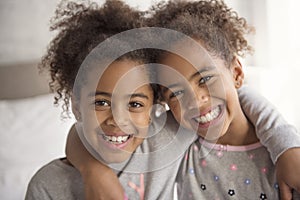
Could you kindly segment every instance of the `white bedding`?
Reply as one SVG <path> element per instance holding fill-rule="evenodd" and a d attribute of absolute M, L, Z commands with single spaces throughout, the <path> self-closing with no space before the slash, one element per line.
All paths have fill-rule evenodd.
<path fill-rule="evenodd" d="M 63 121 L 60 116 L 62 109 L 59 107 L 53 107 L 53 94 L 47 94 L 30 98 L 14 100 L 0 100 L 0 200 L 19 200 L 24 198 L 28 182 L 34 173 L 43 165 L 55 158 L 64 156 L 64 150 L 67 133 L 74 121 L 74 119 L 67 119 Z"/>

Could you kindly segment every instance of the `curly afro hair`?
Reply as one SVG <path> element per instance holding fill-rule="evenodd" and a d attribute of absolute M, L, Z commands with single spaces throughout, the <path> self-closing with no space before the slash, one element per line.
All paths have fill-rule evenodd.
<path fill-rule="evenodd" d="M 107 0 L 101 7 L 96 3 L 85 1 L 78 3 L 66 0 L 62 0 L 57 9 L 55 16 L 52 20 L 51 31 L 57 31 L 58 33 L 55 38 L 51 41 L 46 54 L 39 65 L 40 69 L 50 72 L 51 80 L 49 84 L 51 91 L 56 92 L 55 101 L 56 106 L 63 100 L 63 110 L 68 113 L 71 95 L 77 73 L 83 61 L 86 57 L 99 43 L 116 34 L 131 29 L 149 26 L 167 28 L 181 32 L 195 39 L 201 40 L 204 44 L 207 50 L 223 59 L 229 65 L 235 56 L 242 56 L 252 52 L 252 48 L 248 43 L 245 36 L 254 29 L 248 25 L 245 19 L 238 16 L 236 12 L 227 7 L 222 0 L 175 1 L 162 2 L 154 6 L 148 13 L 135 10 L 119 0 Z M 130 59 L 139 60 L 145 63 L 148 58 L 144 52 L 137 52 L 124 56 Z M 151 17 L 146 18 L 146 14 Z"/>
<path fill-rule="evenodd" d="M 44 70 L 50 73 L 51 80 L 49 84 L 51 91 L 56 92 L 54 104 L 58 105 L 60 101 L 63 101 L 62 110 L 68 114 L 69 114 L 69 108 L 72 91 L 76 76 L 81 64 L 91 50 L 101 42 L 113 35 L 130 29 L 141 27 L 142 25 L 143 12 L 140 12 L 117 0 L 108 0 L 101 6 L 100 6 L 93 2 L 83 1 L 79 3 L 63 0 L 58 6 L 54 17 L 51 21 L 52 25 L 50 28 L 51 31 L 57 31 L 58 33 L 49 45 L 46 55 L 42 59 L 39 65 L 40 70 Z M 140 55 L 130 55 L 131 58 L 144 57 Z"/>
<path fill-rule="evenodd" d="M 176 30 L 197 40 L 201 40 L 204 44 L 207 50 L 223 59 L 229 65 L 235 56 L 244 56 L 248 53 L 252 53 L 253 49 L 248 43 L 245 36 L 255 30 L 253 27 L 249 26 L 244 18 L 240 18 L 236 12 L 229 8 L 227 6 L 222 0 L 199 0 L 197 1 L 169 1 L 160 3 L 152 7 L 153 17 L 149 19 L 149 26 L 154 26 Z"/>

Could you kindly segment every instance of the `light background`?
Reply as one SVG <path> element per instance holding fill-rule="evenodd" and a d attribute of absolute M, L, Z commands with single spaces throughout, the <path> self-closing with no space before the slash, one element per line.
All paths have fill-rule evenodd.
<path fill-rule="evenodd" d="M 298 9 L 300 5 L 300 0 L 224 0 L 252 25 L 256 26 L 256 35 L 249 37 L 249 41 L 253 44 L 256 50 L 254 55 L 249 57 L 243 61 L 248 83 L 259 92 L 269 99 L 279 110 L 289 122 L 293 124 L 300 130 L 300 93 L 298 88 L 300 84 L 300 31 L 300 13 Z M 64 156 L 64 146 L 67 131 L 74 119 L 64 122 L 59 119 L 60 109 L 52 107 L 52 95 L 45 95 L 23 99 L 23 93 L 14 100 L 0 100 L 0 185 L 0 199 L 9 200 L 23 199 L 27 184 L 30 178 L 39 167 L 52 159 Z M 33 63 L 37 63 L 46 51 L 47 45 L 53 36 L 49 31 L 49 21 L 54 12 L 58 0 L 0 0 L 0 71 L 14 68 L 8 77 L 0 76 L 0 91 L 15 91 L 14 85 L 4 83 L 6 81 L 15 79 L 15 74 L 26 79 L 30 78 L 30 73 L 27 69 Z M 147 9 L 150 5 L 159 0 L 133 0 L 125 2 L 141 9 Z M 24 86 L 21 91 L 30 92 L 30 86 Z"/>
<path fill-rule="evenodd" d="M 300 6 L 300 1 L 296 0 L 288 0 L 284 1 L 278 0 L 225 0 L 229 6 L 237 10 L 240 15 L 245 17 L 251 25 L 256 26 L 256 35 L 249 38 L 255 49 L 255 55 L 247 58 L 244 62 L 245 68 L 250 74 L 249 80 L 254 83 L 254 87 L 275 104 L 278 108 L 291 123 L 299 123 L 296 118 L 300 118 L 300 107 L 299 103 L 300 97 L 298 86 L 300 85 L 300 80 L 298 76 L 300 73 L 300 28 L 300 13 L 298 9 Z M 53 36 L 49 31 L 49 19 L 53 16 L 57 0 L 0 0 L 0 67 L 18 63 L 37 62 L 45 52 L 48 43 Z M 152 4 L 160 1 L 156 0 L 131 0 L 126 2 L 131 5 L 142 9 L 146 9 Z M 103 0 L 98 0 L 98 2 L 103 2 Z"/>

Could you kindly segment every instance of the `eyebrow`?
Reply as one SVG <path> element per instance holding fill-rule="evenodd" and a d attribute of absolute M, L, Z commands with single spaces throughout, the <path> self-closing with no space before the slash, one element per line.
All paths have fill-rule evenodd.
<path fill-rule="evenodd" d="M 209 66 L 207 67 L 202 68 L 190 76 L 189 80 L 191 80 L 197 76 L 199 76 L 201 73 L 214 70 L 217 68 L 214 66 Z"/>
<path fill-rule="evenodd" d="M 178 83 L 174 83 L 176 84 L 172 84 L 166 87 L 164 87 L 162 92 L 164 93 L 168 90 L 179 86 L 181 84 Z"/>
<path fill-rule="evenodd" d="M 92 92 L 88 94 L 88 97 L 92 97 L 97 96 L 99 95 L 108 97 L 112 97 L 112 94 L 107 92 L 97 91 L 96 92 Z M 149 97 L 143 93 L 132 93 L 134 94 L 125 95 L 129 98 L 133 98 L 138 97 L 142 98 L 149 99 Z"/>
<path fill-rule="evenodd" d="M 97 92 L 92 92 L 88 94 L 88 97 L 93 97 L 99 95 L 110 97 L 113 95 L 110 93 L 99 91 L 95 91 Z"/>
<path fill-rule="evenodd" d="M 128 95 L 129 98 L 133 98 L 138 97 L 148 99 L 150 98 L 146 95 L 142 93 L 135 93 Z"/>

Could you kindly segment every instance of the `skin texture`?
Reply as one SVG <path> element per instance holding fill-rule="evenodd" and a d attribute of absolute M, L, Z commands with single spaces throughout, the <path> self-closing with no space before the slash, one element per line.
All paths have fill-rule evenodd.
<path fill-rule="evenodd" d="M 291 200 L 292 198 L 292 191 L 295 190 L 299 193 L 300 193 L 300 185 L 298 176 L 300 173 L 300 168 L 295 166 L 300 166 L 300 148 L 291 148 L 282 154 L 279 158 L 276 164 L 277 176 L 278 183 L 280 188 L 280 198 L 283 200 Z"/>
<path fill-rule="evenodd" d="M 233 61 L 229 69 L 220 58 L 212 57 L 214 62 L 208 61 L 199 62 L 199 67 L 195 68 L 178 56 L 168 54 L 161 59 L 162 63 L 167 65 L 178 71 L 185 79 L 189 81 L 178 84 L 179 77 L 173 76 L 159 72 L 159 76 L 164 77 L 164 82 L 166 86 L 172 85 L 171 90 L 165 90 L 165 97 L 176 119 L 180 122 L 187 128 L 194 129 L 191 117 L 187 117 L 191 109 L 193 116 L 198 113 L 209 110 L 214 105 L 224 104 L 224 117 L 220 127 L 215 127 L 216 131 L 221 134 L 207 136 L 207 129 L 201 128 L 195 130 L 200 136 L 208 138 L 213 141 L 218 139 L 217 143 L 236 145 L 250 144 L 256 142 L 257 139 L 252 126 L 243 115 L 237 98 L 236 89 L 242 85 L 244 76 L 241 65 L 236 58 Z M 72 164 L 76 160 L 75 165 L 80 166 L 80 170 L 87 184 L 85 185 L 86 195 L 91 199 L 119 199 L 118 196 L 124 193 L 115 174 L 111 172 L 109 168 L 101 164 L 91 157 L 86 154 L 80 157 L 81 161 L 78 161 L 78 157 L 72 160 Z M 277 165 L 278 177 L 281 199 L 291 199 L 291 188 L 297 188 L 297 179 L 291 173 L 287 174 L 287 169 L 296 172 L 295 166 L 300 165 L 299 160 L 295 155 L 299 152 L 299 148 L 287 150 L 279 159 Z M 204 71 L 200 74 L 196 72 L 208 66 L 215 66 L 214 70 Z M 114 189 L 115 193 L 109 192 L 108 185 L 115 185 Z M 191 52 L 187 49 L 189 55 L 198 57 Z M 221 86 L 222 90 L 218 89 L 222 83 L 226 86 Z M 174 79 L 166 79 L 166 77 L 174 77 Z M 203 82 L 204 80 L 205 84 L 198 84 Z M 187 93 L 182 94 L 182 90 Z M 170 98 L 171 93 L 174 97 Z M 239 135 L 235 135 L 238 131 Z M 72 154 L 77 151 L 73 151 Z"/>
<path fill-rule="evenodd" d="M 226 66 L 224 61 L 216 56 L 212 57 L 206 61 L 201 62 L 195 67 L 181 57 L 174 54 L 167 53 L 163 56 L 162 63 L 177 71 L 181 75 L 181 79 L 173 76 L 168 76 L 167 72 L 163 70 L 158 73 L 161 80 L 165 82 L 166 88 L 163 96 L 168 104 L 176 120 L 187 129 L 196 131 L 198 135 L 210 141 L 222 144 L 237 145 L 244 145 L 254 143 L 258 141 L 252 124 L 250 124 L 243 112 L 240 105 L 237 93 L 237 89 L 242 85 L 242 81 L 244 76 L 242 67 L 236 58 L 233 60 L 230 67 Z M 212 121 L 203 123 L 198 121 L 201 116 L 204 116 L 216 109 L 220 109 L 218 113 Z M 191 57 L 198 57 L 199 53 L 189 47 L 181 50 Z M 199 54 L 205 54 L 204 51 Z M 179 44 L 178 46 L 184 46 Z M 199 55 L 203 57 L 204 55 Z"/>
<path fill-rule="evenodd" d="M 115 173 L 108 167 L 89 155 L 88 151 L 82 144 L 77 132 L 81 131 L 88 142 L 107 164 L 114 162 L 121 162 L 127 159 L 131 154 L 143 141 L 147 134 L 151 110 L 153 103 L 153 91 L 149 84 L 144 84 L 144 80 L 149 80 L 149 76 L 143 67 L 137 62 L 126 59 L 113 62 L 103 73 L 98 83 L 96 90 L 88 83 L 82 88 L 79 100 L 73 97 L 73 111 L 77 120 L 77 129 L 73 125 L 67 140 L 66 152 L 69 161 L 79 169 L 83 178 L 86 199 L 106 199 L 111 200 L 124 198 L 124 191 Z M 104 139 L 103 134 L 111 136 L 125 136 L 131 134 L 130 138 L 123 144 L 113 144 Z M 98 74 L 92 70 L 88 75 L 88 80 L 96 80 Z M 94 175 L 101 172 L 101 177 Z M 102 185 L 95 190 L 95 185 Z M 78 157 L 84 160 L 83 165 L 82 160 L 78 161 Z M 111 188 L 114 188 L 114 193 L 111 192 Z"/>
<path fill-rule="evenodd" d="M 237 59 L 233 60 L 229 69 L 220 58 L 210 55 L 213 60 L 200 62 L 197 67 L 193 67 L 190 63 L 178 56 L 173 54 L 168 53 L 162 57 L 161 63 L 169 66 L 177 71 L 185 81 L 180 81 L 179 77 L 174 76 L 170 76 L 163 70 L 158 73 L 160 78 L 164 83 L 166 87 L 164 90 L 164 98 L 168 104 L 176 120 L 188 129 L 192 129 L 197 132 L 199 136 L 217 143 L 233 145 L 247 145 L 258 141 L 253 127 L 248 121 L 242 111 L 236 93 L 236 89 L 242 86 L 244 76 L 241 64 Z M 299 193 L 299 182 L 297 176 L 300 172 L 299 168 L 295 167 L 300 165 L 300 148 L 292 148 L 283 153 L 279 158 L 276 164 L 277 178 L 280 189 L 280 198 L 284 200 L 292 200 L 292 191 L 295 190 Z M 217 119 L 212 121 L 213 125 L 208 124 L 206 129 L 195 123 L 195 117 L 206 113 L 216 106 L 221 104 L 224 110 Z M 186 54 L 191 59 L 198 56 L 194 50 L 186 49 Z"/>
<path fill-rule="evenodd" d="M 211 49 L 222 55 L 222 57 L 230 63 L 233 55 L 243 56 L 252 50 L 244 35 L 250 31 L 245 19 L 239 17 L 234 11 L 227 8 L 223 3 L 212 1 L 197 1 L 193 3 L 187 1 L 169 2 L 166 6 L 158 6 L 154 9 L 155 15 L 150 25 L 173 29 L 191 36 L 197 36 L 198 39 L 202 39 Z M 98 162 L 91 162 L 95 161 L 87 152 L 81 156 L 76 157 L 78 150 L 82 144 L 78 143 L 73 147 L 74 151 L 67 155 L 75 166 L 79 168 L 83 175 L 86 184 L 85 186 L 89 188 L 88 199 L 109 199 L 115 194 L 115 199 L 119 199 L 118 194 L 123 194 L 121 189 L 119 193 L 117 187 L 114 187 L 114 193 L 111 192 L 111 188 L 105 189 L 110 180 L 116 180 L 113 173 L 111 179 L 107 174 L 102 172 L 103 166 Z M 298 148 L 294 150 L 289 150 L 282 154 L 279 159 L 277 165 L 279 174 L 278 179 L 280 184 L 280 178 L 282 178 L 282 185 L 299 188 L 300 184 L 299 179 L 296 179 L 300 169 L 300 160 L 292 157 L 299 155 L 300 150 Z M 111 26 L 120 27 L 125 25 L 118 26 L 118 22 L 122 21 L 130 22 L 126 16 L 133 16 L 134 20 L 140 18 L 134 14 L 122 15 L 127 12 L 111 12 L 105 14 L 98 19 L 93 21 L 95 23 L 90 23 L 92 18 L 88 18 L 80 23 L 75 19 L 71 18 L 63 23 L 58 23 L 55 27 L 76 26 L 75 24 L 86 24 L 82 30 L 97 30 L 91 25 L 95 24 L 103 30 Z M 58 46 L 55 42 L 51 50 L 69 62 L 74 60 L 72 54 L 77 55 L 76 49 L 81 52 L 85 49 L 83 45 L 78 48 L 73 48 L 73 45 L 65 48 L 73 50 L 66 51 L 63 47 L 59 53 L 54 47 Z M 84 37 L 91 37 L 90 33 L 100 34 L 96 31 L 90 31 L 89 34 L 79 34 L 75 30 L 76 36 L 69 38 L 74 38 L 78 41 L 84 41 L 83 44 L 87 43 Z M 103 27 L 96 23 L 101 19 L 107 17 L 111 17 Z M 64 79 L 58 81 L 61 86 L 57 93 L 62 92 L 65 87 Z M 177 109 L 178 115 L 179 122 L 184 121 L 183 116 Z M 54 67 L 60 67 L 59 62 L 54 62 Z M 228 120 L 231 121 L 230 113 L 228 108 Z M 66 77 L 53 75 L 55 81 L 59 77 Z M 68 60 L 65 54 L 71 52 Z M 69 97 L 69 93 L 65 93 L 63 97 Z M 210 101 L 212 106 L 218 101 Z M 205 136 L 206 131 L 198 132 Z M 242 143 L 239 139 L 233 144 Z M 220 99 L 226 99 L 222 93 Z M 289 190 L 282 190 L 281 195 L 285 192 Z M 63 72 L 66 76 L 69 71 Z M 219 137 L 216 134 L 212 139 Z M 252 141 L 252 139 L 244 139 L 247 141 Z M 195 90 L 192 86 L 191 91 Z M 90 165 L 87 161 L 91 160 Z M 74 12 L 65 12 L 69 14 Z M 55 68 L 51 70 L 55 72 Z M 45 62 L 48 62 L 46 57 Z M 225 137 L 223 142 L 226 142 Z M 96 169 L 98 165 L 99 170 Z M 91 174 L 88 176 L 84 175 Z"/>
<path fill-rule="evenodd" d="M 97 85 L 96 91 L 88 81 L 81 90 L 80 99 L 73 101 L 73 111 L 78 121 L 78 128 L 95 151 L 97 151 L 106 163 L 121 162 L 127 159 L 131 154 L 143 141 L 147 134 L 148 127 L 150 120 L 150 114 L 153 101 L 153 92 L 150 85 L 141 85 L 144 80 L 148 80 L 146 70 L 141 66 L 137 67 L 139 63 L 125 59 L 120 61 L 113 62 L 103 73 Z M 122 137 L 128 137 L 127 141 L 122 143 L 107 141 L 107 139 L 112 140 L 122 136 Z M 92 71 L 88 75 L 88 80 L 97 80 L 97 73 Z"/>
<path fill-rule="evenodd" d="M 253 27 L 250 27 L 245 19 L 239 16 L 234 10 L 229 8 L 223 1 L 203 1 L 168 1 L 164 6 L 154 6 L 153 11 L 155 15 L 150 21 L 150 26 L 156 26 L 175 30 L 197 39 L 204 41 L 206 47 L 216 54 L 220 55 L 229 65 L 235 55 L 244 56 L 252 52 L 252 48 L 249 44 L 245 36 L 253 30 Z M 300 148 L 294 148 L 286 151 L 280 156 L 276 164 L 278 176 L 278 180 L 281 192 L 280 191 L 281 198 L 285 200 L 290 199 L 291 188 L 298 188 L 298 193 L 300 186 L 300 179 L 298 178 L 300 173 Z"/>
<path fill-rule="evenodd" d="M 67 139 L 66 150 L 67 157 L 72 163 L 80 172 L 82 176 L 84 184 L 85 199 L 98 200 L 117 200 L 124 199 L 124 192 L 123 188 L 118 179 L 115 173 L 108 166 L 104 165 L 97 160 L 92 156 L 88 152 L 81 142 L 76 130 L 75 125 L 73 125 L 69 132 Z M 115 192 L 110 192 L 113 187 Z M 98 173 L 101 172 L 101 174 Z"/>

